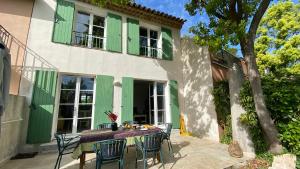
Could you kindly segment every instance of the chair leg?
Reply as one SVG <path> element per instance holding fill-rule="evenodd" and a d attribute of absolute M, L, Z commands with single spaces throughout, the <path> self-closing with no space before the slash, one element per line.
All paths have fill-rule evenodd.
<path fill-rule="evenodd" d="M 144 165 L 144 169 L 147 169 L 147 152 L 145 152 L 143 156 Z"/>
<path fill-rule="evenodd" d="M 60 158 L 60 154 L 59 154 L 56 161 L 54 169 L 57 169 L 58 163 Z"/>
<path fill-rule="evenodd" d="M 119 162 L 119 169 L 124 169 L 124 162 L 122 158 Z"/>
<path fill-rule="evenodd" d="M 136 155 L 135 168 L 137 168 L 137 164 L 138 156 L 138 150 L 136 148 Z"/>
<path fill-rule="evenodd" d="M 160 160 L 163 166 L 163 168 L 165 168 L 163 160 L 163 156 L 162 149 L 160 151 Z"/>
<path fill-rule="evenodd" d="M 60 168 L 61 160 L 62 160 L 62 156 L 61 154 L 59 160 L 58 165 L 58 169 Z"/>
<path fill-rule="evenodd" d="M 169 149 L 169 152 L 171 152 L 171 156 L 174 157 L 173 147 L 172 146 L 171 140 L 169 139 L 168 142 L 170 144 L 170 149 Z M 171 150 L 171 151 L 170 151 Z"/>
<path fill-rule="evenodd" d="M 97 161 L 98 164 L 97 165 L 96 163 L 97 167 L 96 169 L 101 169 L 102 161 L 100 160 Z"/>

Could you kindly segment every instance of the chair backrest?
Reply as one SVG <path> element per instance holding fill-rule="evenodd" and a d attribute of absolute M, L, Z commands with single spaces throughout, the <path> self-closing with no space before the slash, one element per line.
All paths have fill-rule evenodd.
<path fill-rule="evenodd" d="M 126 145 L 126 139 L 113 139 L 111 140 L 106 140 L 98 142 L 94 144 L 94 151 L 96 152 L 97 156 L 100 155 L 101 159 L 106 160 L 116 159 L 123 158 L 124 152 Z"/>
<path fill-rule="evenodd" d="M 157 133 L 153 134 L 145 135 L 143 136 L 144 140 L 142 142 L 142 138 L 141 136 L 140 140 L 142 143 L 142 145 L 146 152 L 147 151 L 156 151 L 160 150 L 162 142 L 162 133 Z"/>
<path fill-rule="evenodd" d="M 66 134 L 64 133 L 56 133 L 55 136 L 57 143 L 58 150 L 59 152 L 63 151 L 65 145 L 64 145 Z"/>
<path fill-rule="evenodd" d="M 112 123 L 101 123 L 103 124 L 99 124 L 97 128 L 98 129 L 111 129 Z"/>
<path fill-rule="evenodd" d="M 171 135 L 172 125 L 172 123 L 166 123 L 166 133 L 169 137 Z"/>

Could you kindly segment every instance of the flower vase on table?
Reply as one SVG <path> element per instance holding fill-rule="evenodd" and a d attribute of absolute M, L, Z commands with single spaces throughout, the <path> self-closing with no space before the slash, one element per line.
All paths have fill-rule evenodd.
<path fill-rule="evenodd" d="M 114 131 L 118 130 L 118 126 L 116 122 L 116 121 L 118 117 L 116 114 L 110 111 L 107 112 L 107 110 L 105 113 L 111 121 L 111 127 L 112 131 Z"/>

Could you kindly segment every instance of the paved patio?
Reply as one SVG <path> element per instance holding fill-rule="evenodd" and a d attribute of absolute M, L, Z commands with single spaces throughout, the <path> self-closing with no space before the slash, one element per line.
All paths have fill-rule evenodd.
<path fill-rule="evenodd" d="M 227 145 L 216 143 L 208 140 L 185 136 L 186 137 L 178 136 L 173 136 L 172 141 L 175 157 L 173 158 L 169 156 L 168 149 L 166 142 L 163 146 L 164 150 L 164 155 L 163 156 L 165 163 L 165 169 L 214 169 L 231 168 L 231 166 L 242 162 L 246 160 L 246 158 L 234 158 L 229 155 L 227 151 Z M 4 164 L 0 169 L 53 169 L 57 157 L 57 153 L 41 153 L 33 158 L 17 160 L 11 160 Z M 79 160 L 75 160 L 71 158 L 71 154 L 63 157 L 61 168 L 68 169 L 79 169 Z M 125 169 L 131 169 L 135 168 L 135 147 L 130 148 L 128 153 L 125 152 Z M 86 162 L 85 169 L 95 169 L 95 155 L 90 153 L 87 157 Z M 161 163 L 156 162 L 154 165 L 152 158 L 148 160 L 148 167 L 152 169 L 163 168 Z M 118 168 L 118 163 L 113 163 L 102 166 L 103 169 L 113 169 Z M 143 168 L 143 164 L 141 160 L 138 163 L 138 168 Z"/>

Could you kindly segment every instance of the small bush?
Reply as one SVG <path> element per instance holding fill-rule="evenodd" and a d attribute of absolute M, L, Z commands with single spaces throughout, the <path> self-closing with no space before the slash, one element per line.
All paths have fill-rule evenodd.
<path fill-rule="evenodd" d="M 286 78 L 276 79 L 268 77 L 264 77 L 262 80 L 262 86 L 267 107 L 271 114 L 271 116 L 275 123 L 277 127 L 280 134 L 280 139 L 285 147 L 291 152 L 297 155 L 300 155 L 300 87 L 300 83 L 298 79 L 288 79 Z M 247 113 L 243 114 L 240 118 L 242 123 L 249 127 L 250 133 L 255 147 L 256 153 L 263 153 L 267 150 L 266 144 L 264 141 L 262 132 L 255 109 L 250 83 L 246 81 L 243 86 L 240 93 L 240 100 L 241 104 Z"/>

